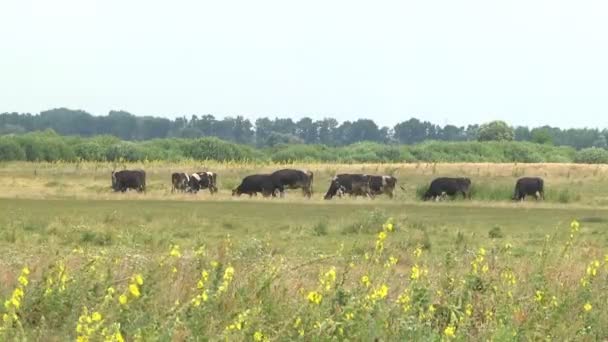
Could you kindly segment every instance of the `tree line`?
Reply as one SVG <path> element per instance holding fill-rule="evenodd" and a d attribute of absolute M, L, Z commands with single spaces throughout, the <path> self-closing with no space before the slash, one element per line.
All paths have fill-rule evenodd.
<path fill-rule="evenodd" d="M 608 150 L 594 147 L 577 150 L 572 147 L 513 141 L 464 141 L 458 142 L 430 141 L 412 145 L 387 144 L 375 142 L 360 142 L 343 146 L 330 146 L 319 144 L 281 144 L 270 147 L 257 148 L 249 145 L 225 141 L 215 137 L 193 138 L 168 138 L 139 141 L 125 141 L 113 136 L 105 135 L 91 137 L 71 136 L 62 136 L 49 129 L 44 131 L 0 136 L 0 161 L 45 161 L 49 162 L 62 161 L 74 162 L 87 161 L 112 162 L 126 162 L 204 160 L 276 163 L 304 162 L 377 163 L 412 162 L 509 162 L 608 163 Z"/>
<path fill-rule="evenodd" d="M 608 129 L 580 128 L 563 129 L 547 126 L 529 128 L 524 126 L 510 127 L 500 122 L 483 125 L 476 124 L 465 126 L 446 125 L 442 126 L 414 118 L 401 122 L 392 127 L 380 127 L 373 120 L 367 119 L 339 122 L 332 118 L 316 120 L 306 117 L 295 121 L 289 118 L 261 118 L 252 122 L 242 116 L 227 117 L 219 119 L 211 115 L 199 115 L 184 116 L 173 119 L 148 116 L 136 116 L 124 111 L 111 111 L 105 116 L 94 116 L 84 111 L 59 108 L 35 114 L 6 113 L 0 114 L 0 134 L 20 134 L 51 129 L 60 135 L 70 135 L 88 137 L 103 135 L 113 136 L 126 141 L 140 141 L 167 138 L 192 138 L 215 137 L 225 141 L 262 148 L 271 147 L 287 144 L 319 144 L 331 147 L 346 146 L 365 141 L 386 144 L 417 144 L 429 140 L 454 142 L 482 140 L 509 140 L 531 142 L 550 145 L 569 146 L 578 149 L 592 147 L 607 148 Z"/>

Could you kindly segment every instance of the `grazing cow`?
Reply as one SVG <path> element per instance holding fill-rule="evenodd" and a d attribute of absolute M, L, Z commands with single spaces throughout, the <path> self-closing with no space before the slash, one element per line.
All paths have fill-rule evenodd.
<path fill-rule="evenodd" d="M 239 196 L 242 194 L 248 194 L 250 197 L 257 194 L 259 191 L 265 197 L 271 196 L 276 197 L 277 191 L 280 193 L 284 191 L 283 186 L 275 182 L 273 177 L 269 174 L 253 174 L 245 177 L 237 188 L 233 189 L 232 194 L 234 196 Z"/>
<path fill-rule="evenodd" d="M 187 191 L 189 186 L 190 180 L 190 176 L 186 173 L 172 173 L 171 180 L 172 184 L 172 188 L 171 192 L 173 193 L 177 190 L 178 191 L 183 191 L 181 192 Z"/>
<path fill-rule="evenodd" d="M 429 188 L 423 196 L 423 200 L 433 199 L 437 200 L 446 196 L 446 195 L 453 196 L 459 193 L 463 195 L 463 198 L 471 198 L 470 192 L 471 180 L 468 178 L 453 178 L 443 177 L 441 178 L 437 178 L 432 181 Z"/>
<path fill-rule="evenodd" d="M 370 178 L 368 175 L 358 174 L 339 174 L 332 179 L 330 186 L 324 198 L 328 200 L 337 195 L 341 197 L 342 194 L 349 194 L 352 196 L 361 196 L 372 197 L 370 186 Z"/>
<path fill-rule="evenodd" d="M 130 170 L 112 171 L 111 178 L 112 176 L 112 187 L 115 192 L 119 191 L 124 192 L 128 189 L 133 189 L 139 192 L 145 192 L 146 186 L 146 174 L 144 170 L 139 169 L 137 170 Z"/>
<path fill-rule="evenodd" d="M 213 194 L 218 191 L 216 183 L 217 178 L 217 174 L 213 172 L 205 171 L 207 172 L 200 172 L 194 173 L 190 176 L 189 187 L 189 191 L 196 193 L 200 190 L 208 188 L 211 194 Z"/>
<path fill-rule="evenodd" d="M 389 196 L 389 198 L 393 198 L 394 194 L 394 190 L 396 185 L 397 180 L 395 177 L 386 175 L 369 175 L 370 179 L 370 191 L 373 196 L 381 194 L 385 194 Z"/>
<path fill-rule="evenodd" d="M 294 189 L 301 188 L 304 196 L 310 198 L 312 194 L 313 172 L 306 170 L 283 169 L 274 172 L 270 175 L 275 183 L 280 185 L 284 188 L 289 189 Z M 283 197 L 285 192 L 281 191 L 280 196 Z"/>
<path fill-rule="evenodd" d="M 543 199 L 544 201 L 544 182 L 542 178 L 534 177 L 524 177 L 517 180 L 513 197 L 512 200 L 518 200 L 523 201 L 527 195 L 535 195 L 536 200 Z"/>

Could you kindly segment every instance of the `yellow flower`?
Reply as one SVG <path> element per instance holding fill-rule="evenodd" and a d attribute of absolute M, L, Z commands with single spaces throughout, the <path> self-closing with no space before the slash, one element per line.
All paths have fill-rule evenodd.
<path fill-rule="evenodd" d="M 307 296 L 308 299 L 310 303 L 319 305 L 321 302 L 323 297 L 322 294 L 319 293 L 315 291 L 311 291 Z"/>
<path fill-rule="evenodd" d="M 29 275 L 30 273 L 30 271 L 28 267 L 24 267 L 22 270 L 22 274 L 25 275 Z"/>
<path fill-rule="evenodd" d="M 130 284 L 129 287 L 129 292 L 136 298 L 140 297 L 141 294 L 137 285 L 138 284 Z"/>
<path fill-rule="evenodd" d="M 367 275 L 363 275 L 365 276 L 362 276 L 361 280 L 362 284 L 366 286 L 367 287 L 369 287 L 371 283 L 370 279 Z"/>
<path fill-rule="evenodd" d="M 422 249 L 421 246 L 417 246 L 413 253 L 416 258 L 419 258 L 420 257 L 422 253 Z"/>
<path fill-rule="evenodd" d="M 254 341 L 258 342 L 267 341 L 267 337 L 266 339 L 262 332 L 258 331 L 256 331 L 253 336 Z"/>
<path fill-rule="evenodd" d="M 18 277 L 18 282 L 23 286 L 27 286 L 29 282 L 28 283 L 28 279 L 24 276 L 22 275 Z"/>
<path fill-rule="evenodd" d="M 134 277 L 134 282 L 141 286 L 142 284 L 143 286 L 143 276 L 142 278 L 141 274 L 136 274 Z"/>
<path fill-rule="evenodd" d="M 371 299 L 375 301 L 375 300 L 379 299 L 383 299 L 387 297 L 388 293 L 388 286 L 384 284 L 383 283 L 380 287 L 375 289 L 371 296 Z"/>
<path fill-rule="evenodd" d="M 588 302 L 586 303 L 585 303 L 583 307 L 585 312 L 588 312 L 592 310 L 592 305 Z"/>
<path fill-rule="evenodd" d="M 470 315 L 471 317 L 473 312 L 473 308 L 472 304 L 468 303 L 466 306 L 465 310 L 465 314 L 470 317 Z"/>
<path fill-rule="evenodd" d="M 128 300 L 127 296 L 123 294 L 119 296 L 119 303 L 123 305 L 126 305 Z"/>
<path fill-rule="evenodd" d="M 224 273 L 223 279 L 226 281 L 231 281 L 233 278 L 234 272 L 234 268 L 230 266 L 228 267 L 227 267 Z"/>
<path fill-rule="evenodd" d="M 538 289 L 535 293 L 535 301 L 537 302 L 541 302 L 543 299 L 543 292 L 539 290 Z"/>
<path fill-rule="evenodd" d="M 181 256 L 182 256 L 178 245 L 172 245 L 170 253 L 171 258 L 172 257 L 181 258 Z"/>
<path fill-rule="evenodd" d="M 101 321 L 102 317 L 100 313 L 98 312 L 94 312 L 91 317 L 93 322 L 96 322 Z"/>
<path fill-rule="evenodd" d="M 580 226 L 579 222 L 575 220 L 573 220 L 570 225 L 572 233 L 573 232 L 577 232 L 579 230 Z"/>
<path fill-rule="evenodd" d="M 422 269 L 416 264 L 413 266 L 412 266 L 410 279 L 415 280 L 419 279 L 422 276 L 427 273 L 427 270 Z"/>
<path fill-rule="evenodd" d="M 455 335 L 456 330 L 454 326 L 450 325 L 449 325 L 445 328 L 444 333 L 444 335 L 449 338 L 454 337 Z"/>

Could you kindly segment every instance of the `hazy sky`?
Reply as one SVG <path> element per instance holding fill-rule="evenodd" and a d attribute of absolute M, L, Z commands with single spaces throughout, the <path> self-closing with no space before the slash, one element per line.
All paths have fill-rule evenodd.
<path fill-rule="evenodd" d="M 180 1 L 128 0 L 0 0 L 0 111 L 33 112 L 59 107 L 85 110 L 102 116 L 112 109 L 122 109 L 137 115 L 176 116 L 196 114 L 243 115 L 251 119 L 262 116 L 336 118 L 340 121 L 365 117 L 390 126 L 413 116 L 440 124 L 468 124 L 502 118 L 511 124 L 608 127 L 608 1 L 467 0 L 373 1 L 336 0 L 278 1 L 250 0 Z"/>

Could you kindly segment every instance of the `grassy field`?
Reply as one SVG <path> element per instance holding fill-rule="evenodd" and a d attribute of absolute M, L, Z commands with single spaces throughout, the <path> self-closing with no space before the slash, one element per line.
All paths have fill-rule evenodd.
<path fill-rule="evenodd" d="M 244 175 L 284 167 L 275 165 L 193 164 L 150 163 L 143 165 L 12 163 L 0 165 L 0 296 L 5 299 L 0 338 L 61 341 L 67 338 L 86 340 L 375 340 L 600 340 L 608 338 L 607 279 L 608 167 L 564 164 L 460 164 L 292 165 L 309 168 L 315 173 L 315 195 L 309 201 L 293 190 L 285 199 L 231 198 L 230 191 Z M 330 178 L 340 172 L 362 172 L 395 175 L 405 190 L 398 189 L 396 198 L 322 200 Z M 472 201 L 421 202 L 416 195 L 432 178 L 443 175 L 471 177 L 475 188 Z M 212 197 L 207 191 L 195 195 L 170 193 L 170 172 L 204 170 L 218 171 L 220 193 Z M 148 173 L 148 193 L 117 194 L 110 191 L 110 170 L 125 167 L 143 167 Z M 509 200 L 516 177 L 533 174 L 545 178 L 547 202 L 514 203 Z"/>

